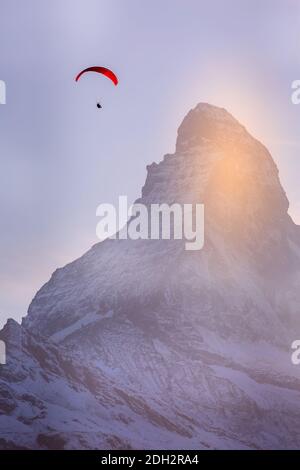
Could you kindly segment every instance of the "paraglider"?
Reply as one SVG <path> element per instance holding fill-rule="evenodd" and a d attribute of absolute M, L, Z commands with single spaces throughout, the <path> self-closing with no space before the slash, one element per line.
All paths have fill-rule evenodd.
<path fill-rule="evenodd" d="M 83 70 L 76 76 L 75 81 L 77 82 L 83 74 L 87 73 L 88 72 L 95 72 L 103 75 L 110 79 L 114 84 L 116 86 L 118 83 L 118 79 L 116 75 L 109 69 L 105 67 L 93 66 L 87 68 Z M 98 101 L 97 106 L 97 108 L 101 110 L 102 106 Z"/>

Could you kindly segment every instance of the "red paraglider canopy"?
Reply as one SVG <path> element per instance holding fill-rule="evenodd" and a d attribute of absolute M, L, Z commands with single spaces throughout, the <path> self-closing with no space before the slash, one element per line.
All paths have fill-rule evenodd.
<path fill-rule="evenodd" d="M 82 75 L 87 72 L 94 72 L 102 74 L 109 78 L 116 86 L 118 83 L 118 79 L 116 75 L 109 69 L 104 67 L 95 66 L 91 67 L 90 67 L 83 70 L 75 77 L 76 83 Z"/>

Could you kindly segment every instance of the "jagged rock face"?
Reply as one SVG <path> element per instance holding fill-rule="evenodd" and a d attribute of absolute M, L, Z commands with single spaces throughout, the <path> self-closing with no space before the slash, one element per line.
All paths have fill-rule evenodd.
<path fill-rule="evenodd" d="M 142 200 L 150 201 L 181 201 L 204 202 L 206 209 L 207 236 L 210 230 L 220 232 L 227 243 L 239 241 L 253 249 L 261 244 L 259 240 L 266 240 L 271 232 L 283 235 L 291 224 L 287 213 L 289 204 L 278 177 L 278 170 L 267 149 L 255 139 L 226 111 L 207 104 L 199 104 L 194 110 L 190 111 L 179 128 L 175 154 L 167 156 L 162 163 L 150 165 Z"/>
<path fill-rule="evenodd" d="M 266 148 L 256 140 L 226 110 L 202 103 L 188 113 L 179 129 L 175 153 L 164 157 L 162 163 L 149 165 L 147 178 L 139 201 L 147 205 L 153 203 L 203 203 L 205 207 L 205 246 L 200 252 L 187 252 L 182 240 L 107 240 L 96 245 L 81 258 L 54 273 L 51 279 L 37 294 L 21 327 L 9 324 L 1 335 L 7 336 L 12 359 L 0 383 L 0 402 L 5 408 L 3 421 L 10 431 L 9 438 L 4 434 L 3 447 L 15 446 L 41 448 L 139 447 L 144 448 L 274 448 L 297 447 L 300 443 L 300 413 L 295 405 L 300 398 L 300 381 L 290 359 L 290 344 L 299 328 L 300 234 L 288 215 L 288 201 L 280 183 L 276 166 Z M 34 425 L 34 429 L 27 441 L 19 434 Z M 16 345 L 21 334 L 22 341 L 21 353 Z"/>

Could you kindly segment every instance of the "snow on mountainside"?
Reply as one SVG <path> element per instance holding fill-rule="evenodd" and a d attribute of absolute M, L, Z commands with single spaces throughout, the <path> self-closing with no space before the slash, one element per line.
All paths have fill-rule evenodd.
<path fill-rule="evenodd" d="M 148 205 L 152 203 L 203 203 L 205 207 L 205 245 L 202 251 L 185 251 L 185 240 L 107 240 L 94 246 L 82 257 L 54 273 L 48 283 L 36 294 L 21 327 L 10 320 L 0 334 L 7 344 L 8 362 L 0 371 L 0 444 L 5 448 L 21 447 L 38 448 L 292 448 L 300 445 L 300 372 L 291 363 L 291 342 L 299 336 L 300 231 L 288 215 L 288 201 L 279 181 L 278 170 L 267 149 L 247 132 L 226 110 L 202 103 L 187 114 L 179 128 L 175 154 L 164 156 L 162 163 L 149 165 L 147 178 L 139 202 Z"/>

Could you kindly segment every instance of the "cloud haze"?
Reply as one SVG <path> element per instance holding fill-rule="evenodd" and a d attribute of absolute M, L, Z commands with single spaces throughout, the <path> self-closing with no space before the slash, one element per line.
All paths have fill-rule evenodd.
<path fill-rule="evenodd" d="M 300 222 L 299 157 L 299 129 L 300 107 L 292 105 L 290 98 L 292 81 L 300 78 L 299 40 L 300 30 L 300 6 L 297 0 L 265 1 L 211 1 L 173 0 L 142 2 L 135 0 L 78 0 L 28 1 L 1 0 L 0 35 L 0 78 L 7 84 L 7 104 L 0 107 L 0 215 L 1 219 L 0 270 L 0 324 L 10 315 L 19 320 L 26 312 L 29 303 L 36 291 L 50 276 L 53 270 L 80 255 L 96 241 L 96 207 L 102 202 L 115 202 L 120 194 L 126 194 L 131 202 L 140 195 L 140 189 L 145 177 L 145 166 L 153 161 L 159 161 L 164 153 L 173 151 L 176 129 L 187 111 L 203 100 L 226 108 L 231 112 L 268 146 L 278 165 L 283 183 L 291 203 L 291 215 Z M 76 84 L 73 77 L 84 67 L 95 64 L 111 67 L 119 75 L 120 85 L 114 88 L 106 78 L 91 76 Z M 104 108 L 100 112 L 95 106 L 99 100 Z"/>

